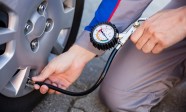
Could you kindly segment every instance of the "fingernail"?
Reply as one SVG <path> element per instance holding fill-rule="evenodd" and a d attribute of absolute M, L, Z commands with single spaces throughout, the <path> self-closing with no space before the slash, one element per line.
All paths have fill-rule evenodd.
<path fill-rule="evenodd" d="M 39 85 L 35 84 L 34 87 L 37 91 L 40 87 Z"/>
<path fill-rule="evenodd" d="M 44 94 L 47 93 L 48 89 L 49 88 L 45 85 L 42 85 L 40 91 L 43 95 Z"/>
<path fill-rule="evenodd" d="M 36 78 L 36 76 L 32 77 L 32 80 L 35 80 Z"/>

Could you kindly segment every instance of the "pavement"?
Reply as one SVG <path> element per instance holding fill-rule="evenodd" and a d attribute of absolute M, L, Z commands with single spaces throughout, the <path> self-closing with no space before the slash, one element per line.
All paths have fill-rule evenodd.
<path fill-rule="evenodd" d="M 32 112 L 109 112 L 109 110 L 103 105 L 99 99 L 98 94 L 98 88 L 97 90 L 90 94 L 86 96 L 80 97 L 73 97 L 65 95 L 47 95 L 43 101 L 38 105 L 34 108 Z M 91 87 L 92 84 L 94 84 L 102 70 L 108 57 L 111 51 L 107 51 L 102 57 L 96 58 L 91 61 L 85 68 L 81 76 L 69 89 L 69 90 L 74 91 L 81 91 L 86 90 L 86 89 Z M 185 107 L 186 101 L 182 100 L 184 98 L 185 100 L 185 97 L 183 93 L 186 93 L 186 90 L 180 89 L 181 88 L 186 87 L 185 83 L 181 84 L 177 89 L 177 91 L 173 90 L 170 93 L 165 99 L 166 100 L 157 107 L 152 110 L 152 112 L 185 112 L 186 109 L 182 108 Z M 85 25 L 86 26 L 94 15 L 94 12 L 98 6 L 100 2 L 100 0 L 85 0 L 85 6 L 81 26 L 80 33 L 83 29 Z M 147 17 L 163 7 L 168 1 L 166 0 L 156 0 L 147 10 L 147 11 L 142 15 Z M 173 98 L 179 95 L 179 97 L 175 98 Z M 182 94 L 181 96 L 180 94 L 181 92 Z"/>

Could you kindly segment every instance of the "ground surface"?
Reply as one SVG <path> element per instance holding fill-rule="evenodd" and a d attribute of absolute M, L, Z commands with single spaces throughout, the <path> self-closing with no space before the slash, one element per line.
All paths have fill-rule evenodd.
<path fill-rule="evenodd" d="M 96 91 L 86 96 L 82 97 L 72 97 L 64 95 L 47 95 L 47 96 L 34 110 L 33 108 L 33 112 L 108 112 L 108 109 L 104 106 L 101 103 L 98 97 L 98 90 L 96 90 Z M 75 91 L 81 91 L 86 89 L 90 87 L 97 79 L 97 78 L 102 70 L 105 63 L 109 54 L 109 51 L 103 56 L 95 59 L 88 64 L 79 80 L 70 88 L 70 90 Z M 185 112 L 185 109 L 182 107 L 186 107 L 184 104 L 186 104 L 186 103 L 182 100 L 186 98 L 183 96 L 185 92 L 185 90 L 181 89 L 179 89 L 185 87 L 186 83 L 185 85 L 184 83 L 178 87 L 176 92 L 171 92 L 171 93 L 161 105 L 159 108 L 154 109 L 153 112 Z M 84 15 L 82 19 L 81 28 L 80 32 L 81 32 L 83 27 L 90 22 L 91 18 L 92 18 L 94 13 L 93 13 L 97 7 L 100 1 L 101 0 L 85 0 L 85 6 Z M 164 0 L 164 1 L 160 0 L 156 0 L 152 6 L 148 10 L 146 14 L 145 12 L 146 17 L 147 15 L 149 16 L 150 15 L 157 10 L 157 7 L 161 7 L 168 1 Z M 175 99 L 172 98 L 178 95 L 180 96 Z M 167 105 L 169 105 L 168 107 L 167 109 Z"/>

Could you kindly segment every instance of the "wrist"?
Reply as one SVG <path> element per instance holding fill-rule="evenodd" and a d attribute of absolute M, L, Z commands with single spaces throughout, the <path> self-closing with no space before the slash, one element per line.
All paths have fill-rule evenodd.
<path fill-rule="evenodd" d="M 79 62 L 77 63 L 81 63 L 86 64 L 87 63 L 97 55 L 89 51 L 84 48 L 77 45 L 73 45 L 69 50 L 68 52 L 72 55 L 73 55 L 75 60 Z"/>

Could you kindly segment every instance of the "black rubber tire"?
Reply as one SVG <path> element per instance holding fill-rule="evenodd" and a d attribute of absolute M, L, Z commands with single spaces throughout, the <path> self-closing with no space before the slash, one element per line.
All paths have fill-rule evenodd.
<path fill-rule="evenodd" d="M 6 97 L 0 94 L 0 111 L 3 112 L 28 112 L 32 110 L 44 97 L 45 95 L 40 94 L 38 91 L 34 91 L 29 94 L 25 96 L 17 98 L 12 98 Z"/>
<path fill-rule="evenodd" d="M 10 98 L 5 96 L 1 94 L 0 95 L 0 111 L 3 112 L 28 112 L 32 110 L 32 109 L 46 96 L 41 94 L 37 91 L 34 91 L 29 94 L 22 97 L 16 98 Z M 77 0 L 76 3 L 75 9 L 74 22 L 73 20 L 71 31 L 69 35 L 70 38 L 69 38 L 65 47 L 65 50 L 68 50 L 73 43 L 75 42 L 78 32 L 80 24 L 83 11 L 84 5 L 84 0 Z"/>
<path fill-rule="evenodd" d="M 79 29 L 80 24 L 81 22 L 81 18 L 83 13 L 84 5 L 84 0 L 77 0 L 76 3 L 76 8 L 78 8 L 78 10 L 75 10 L 74 21 L 73 19 L 72 27 L 70 32 L 69 37 L 67 41 L 66 45 L 63 52 L 67 51 L 73 44 L 75 42 Z"/>

